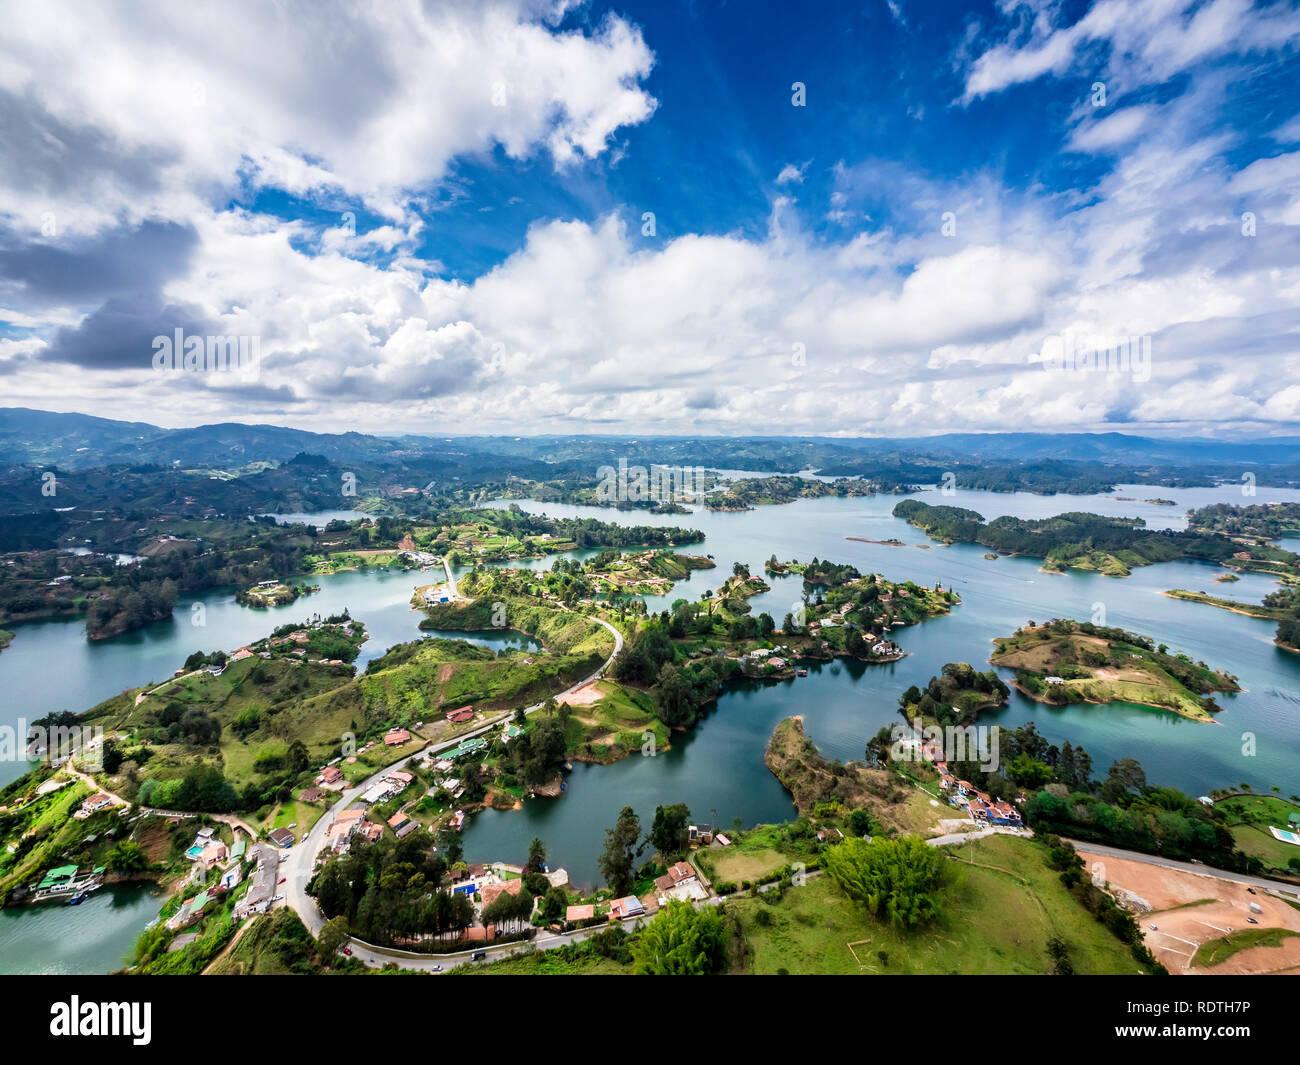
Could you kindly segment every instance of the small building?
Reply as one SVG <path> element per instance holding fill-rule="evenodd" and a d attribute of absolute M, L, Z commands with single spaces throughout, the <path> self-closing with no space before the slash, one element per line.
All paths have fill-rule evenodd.
<path fill-rule="evenodd" d="M 685 884 L 697 882 L 697 873 L 693 866 L 684 861 L 679 861 L 669 868 L 664 876 L 655 879 L 656 889 L 661 893 L 666 893 L 679 886 Z"/>
<path fill-rule="evenodd" d="M 268 833 L 268 838 L 276 845 L 283 848 L 291 847 L 295 843 L 295 838 L 293 832 L 286 828 L 279 828 Z"/>
<path fill-rule="evenodd" d="M 326 767 L 317 778 L 317 783 L 326 785 L 330 785 L 338 783 L 342 780 L 342 771 L 336 766 L 331 765 Z"/>
<path fill-rule="evenodd" d="M 480 890 L 482 897 L 484 910 L 491 905 L 503 894 L 517 896 L 521 893 L 523 886 L 522 878 L 515 878 L 482 886 Z"/>
<path fill-rule="evenodd" d="M 448 720 L 454 723 L 464 723 L 469 721 L 474 717 L 475 712 L 472 706 L 466 706 L 450 712 L 446 716 Z"/>
<path fill-rule="evenodd" d="M 388 746 L 400 746 L 410 741 L 412 739 L 410 732 L 404 729 L 396 728 L 389 731 L 384 737 L 384 743 Z"/>
<path fill-rule="evenodd" d="M 585 905 L 569 905 L 566 910 L 565 921 L 571 924 L 594 919 L 595 915 L 595 908 L 594 904 L 589 904 Z"/>
<path fill-rule="evenodd" d="M 609 912 L 609 920 L 625 920 L 640 917 L 646 915 L 646 909 L 641 900 L 632 895 L 612 902 Z"/>
<path fill-rule="evenodd" d="M 688 825 L 688 842 L 701 845 L 711 843 L 714 837 L 712 826 L 708 824 Z"/>
<path fill-rule="evenodd" d="M 303 802 L 314 803 L 322 801 L 326 795 L 319 787 L 309 787 L 299 794 L 299 800 Z"/>

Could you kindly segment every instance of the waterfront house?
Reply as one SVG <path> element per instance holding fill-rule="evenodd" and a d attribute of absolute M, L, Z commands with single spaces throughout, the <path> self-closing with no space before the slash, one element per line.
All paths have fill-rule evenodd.
<path fill-rule="evenodd" d="M 481 886 L 481 891 L 484 910 L 488 907 L 503 894 L 517 896 L 522 892 L 523 882 L 520 877 L 500 882 Z"/>
<path fill-rule="evenodd" d="M 705 845 L 712 842 L 713 838 L 713 831 L 710 824 L 688 825 L 688 841 L 693 844 L 700 845 Z"/>

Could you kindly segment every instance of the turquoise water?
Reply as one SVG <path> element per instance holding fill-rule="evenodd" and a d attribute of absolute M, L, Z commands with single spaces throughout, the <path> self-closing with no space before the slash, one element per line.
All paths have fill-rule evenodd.
<path fill-rule="evenodd" d="M 133 884 L 100 888 L 77 906 L 54 903 L 0 910 L 0 975 L 82 975 L 107 973 L 122 968 L 136 939 L 157 913 L 165 897 L 154 887 Z"/>

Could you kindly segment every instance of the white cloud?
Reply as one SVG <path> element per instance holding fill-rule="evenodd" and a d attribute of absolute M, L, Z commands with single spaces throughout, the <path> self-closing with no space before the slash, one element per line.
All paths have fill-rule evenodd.
<path fill-rule="evenodd" d="M 778 185 L 794 183 L 802 183 L 809 162 L 806 162 L 801 165 L 789 164 L 783 167 L 775 180 Z"/>
<path fill-rule="evenodd" d="M 614 15 L 587 34 L 553 25 L 568 3 L 504 0 L 475 4 L 405 0 L 367 5 L 310 2 L 183 5 L 157 0 L 130 5 L 86 5 L 46 0 L 0 20 L 0 90 L 11 95 L 5 106 L 25 127 L 66 130 L 61 146 L 45 140 L 36 159 L 0 187 L 0 209 L 17 229 L 38 230 L 43 211 L 54 210 L 69 228 L 107 225 L 121 217 L 184 217 L 244 181 L 301 194 L 325 189 L 358 199 L 397 221 L 408 193 L 442 178 L 455 157 L 501 148 L 515 158 L 547 150 L 558 167 L 602 153 L 617 128 L 647 120 L 656 104 L 640 87 L 654 60 L 639 31 Z M 98 145 L 98 168 L 86 149 Z"/>
<path fill-rule="evenodd" d="M 1203 61 L 1226 55 L 1244 56 L 1284 49 L 1300 38 L 1300 13 L 1282 3 L 1260 8 L 1246 0 L 1098 0 L 1075 24 L 1057 27 L 1052 24 L 1057 7 L 1013 1 L 1004 5 L 1011 14 L 1026 8 L 1033 12 L 1032 27 L 1026 40 L 1006 40 L 987 49 L 970 64 L 962 99 L 966 103 L 1049 74 L 1060 76 L 1079 67 L 1100 74 L 1112 96 L 1123 87 L 1160 84 Z M 1108 55 L 1104 64 L 1091 63 L 1091 47 L 1102 46 Z"/>

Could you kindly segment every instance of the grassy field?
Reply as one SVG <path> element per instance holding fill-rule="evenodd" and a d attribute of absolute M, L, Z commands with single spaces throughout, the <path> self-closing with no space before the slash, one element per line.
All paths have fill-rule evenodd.
<path fill-rule="evenodd" d="M 1045 946 L 1050 936 L 1059 935 L 1069 944 L 1069 956 L 1077 974 L 1134 973 L 1139 968 L 1127 949 L 1076 902 L 1045 862 L 1041 849 L 1031 841 L 996 835 L 959 849 L 963 862 L 952 861 L 954 881 L 947 890 L 941 917 L 929 928 L 902 934 L 847 900 L 825 876 L 810 880 L 805 887 L 790 889 L 778 904 L 748 898 L 735 902 L 749 950 L 747 970 L 755 973 L 908 974 L 1048 974 L 1053 968 Z M 975 865 L 965 864 L 972 852 Z"/>
<path fill-rule="evenodd" d="M 1250 928 L 1236 931 L 1201 944 L 1191 962 L 1192 967 L 1214 967 L 1241 951 L 1255 947 L 1278 947 L 1287 938 L 1295 937 L 1300 934 L 1286 929 L 1274 928 Z"/>
<path fill-rule="evenodd" d="M 1271 869 L 1292 872 L 1296 871 L 1289 863 L 1300 858 L 1300 848 L 1276 839 L 1269 831 L 1269 825 L 1284 829 L 1295 827 L 1289 825 L 1289 818 L 1300 811 L 1300 807 L 1279 797 L 1260 795 L 1256 796 L 1235 796 L 1216 802 L 1216 809 L 1228 815 L 1230 829 L 1237 846 L 1243 853 L 1260 859 Z"/>
<path fill-rule="evenodd" d="M 645 731 L 654 733 L 656 749 L 666 748 L 670 741 L 670 730 L 655 715 L 655 704 L 650 694 L 603 679 L 594 686 L 600 697 L 595 703 L 572 705 L 566 731 L 566 743 L 573 756 L 601 761 L 622 756 L 643 747 Z"/>

